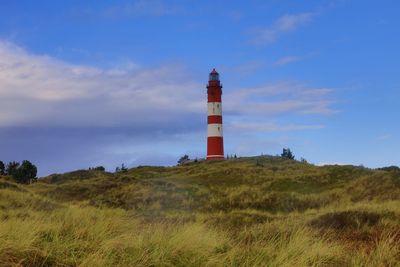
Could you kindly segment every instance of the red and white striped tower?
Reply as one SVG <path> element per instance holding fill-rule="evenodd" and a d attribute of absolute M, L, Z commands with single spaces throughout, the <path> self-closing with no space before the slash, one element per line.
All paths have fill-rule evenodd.
<path fill-rule="evenodd" d="M 224 159 L 223 139 L 222 122 L 222 108 L 221 101 L 222 89 L 222 85 L 220 82 L 218 73 L 214 68 L 209 75 L 209 79 L 207 87 L 208 101 L 208 129 L 207 152 L 207 160 L 216 159 Z"/>

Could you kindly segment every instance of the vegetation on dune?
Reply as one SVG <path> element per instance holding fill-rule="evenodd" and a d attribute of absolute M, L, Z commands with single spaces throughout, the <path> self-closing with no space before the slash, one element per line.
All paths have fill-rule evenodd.
<path fill-rule="evenodd" d="M 25 160 L 21 163 L 14 161 L 9 162 L 6 166 L 1 160 L 0 163 L 0 175 L 7 175 L 11 177 L 18 183 L 22 183 L 26 184 L 37 181 L 37 167 L 27 160 Z"/>
<path fill-rule="evenodd" d="M 280 157 L 263 156 L 219 161 L 193 162 L 174 167 L 156 167 L 144 166 L 114 173 L 95 168 L 45 177 L 35 184 L 21 185 L 0 177 L 0 266 L 353 266 L 400 266 L 400 171 L 394 168 L 377 170 L 351 166 L 327 166 L 321 167 Z"/>

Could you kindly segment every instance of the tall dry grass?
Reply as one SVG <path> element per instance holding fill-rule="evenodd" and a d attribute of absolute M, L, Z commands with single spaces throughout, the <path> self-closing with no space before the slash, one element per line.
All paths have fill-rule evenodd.
<path fill-rule="evenodd" d="M 211 163 L 170 168 L 143 167 L 118 175 L 82 171 L 48 178 L 45 182 L 29 186 L 22 186 L 0 179 L 0 266 L 231 266 L 400 266 L 400 200 L 397 174 L 374 172 L 356 167 L 330 167 L 324 168 L 267 158 L 259 160 L 256 166 L 253 159 Z M 367 188 L 369 181 L 373 181 L 374 188 Z"/>
<path fill-rule="evenodd" d="M 270 221 L 239 228 L 231 227 L 222 227 L 221 222 L 203 220 L 211 215 L 199 215 L 196 222 L 175 224 L 169 222 L 145 223 L 133 214 L 121 209 L 109 209 L 68 205 L 58 205 L 37 196 L 7 189 L 0 191 L 1 214 L 0 221 L 0 266 L 399 266 L 400 247 L 398 246 L 400 235 L 396 230 L 392 221 L 381 221 L 386 226 L 393 231 L 383 231 L 376 235 L 372 243 L 356 250 L 352 248 L 352 243 L 345 240 L 346 236 L 338 230 L 328 229 L 324 232 L 309 226 L 309 218 L 319 218 L 309 213 L 277 217 Z M 399 214 L 399 202 L 392 202 L 387 210 Z M 369 211 L 379 211 L 383 208 L 380 204 L 368 206 Z M 47 205 L 48 209 L 37 209 L 33 207 L 42 201 L 43 208 Z M 342 234 L 343 239 L 336 236 Z M 328 210 L 320 212 L 333 212 Z"/>

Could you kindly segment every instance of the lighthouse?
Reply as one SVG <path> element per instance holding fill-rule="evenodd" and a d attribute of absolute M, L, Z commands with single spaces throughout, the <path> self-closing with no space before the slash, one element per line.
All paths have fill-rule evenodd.
<path fill-rule="evenodd" d="M 207 160 L 218 159 L 224 159 L 223 139 L 222 120 L 222 103 L 221 99 L 222 91 L 222 85 L 220 82 L 218 73 L 214 68 L 209 75 L 209 79 L 207 87 L 208 101 L 208 125 L 207 148 Z"/>

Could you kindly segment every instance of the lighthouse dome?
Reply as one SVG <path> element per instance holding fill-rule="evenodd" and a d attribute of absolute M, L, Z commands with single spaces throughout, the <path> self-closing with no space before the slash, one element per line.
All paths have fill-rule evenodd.
<path fill-rule="evenodd" d="M 213 69 L 209 75 L 209 81 L 219 81 L 219 75 L 217 71 L 216 71 L 214 67 Z"/>

